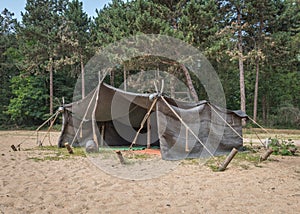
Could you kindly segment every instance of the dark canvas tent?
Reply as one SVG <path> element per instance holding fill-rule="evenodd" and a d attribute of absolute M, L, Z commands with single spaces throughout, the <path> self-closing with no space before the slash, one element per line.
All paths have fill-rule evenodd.
<path fill-rule="evenodd" d="M 150 135 L 151 141 L 151 145 L 159 145 L 160 147 L 162 158 L 166 160 L 176 160 L 186 158 L 197 158 L 201 156 L 222 154 L 227 153 L 233 148 L 240 149 L 243 144 L 241 119 L 247 117 L 242 111 L 232 111 L 218 107 L 206 101 L 202 101 L 197 103 L 188 103 L 175 100 L 163 95 L 155 94 L 139 94 L 126 92 L 103 83 L 100 83 L 96 89 L 80 101 L 65 105 L 63 113 L 63 125 L 61 135 L 59 139 L 58 146 L 63 147 L 66 142 L 75 146 L 85 146 L 88 141 L 93 140 L 99 147 L 104 146 L 130 146 L 148 111 L 151 113 L 150 118 L 150 125 L 142 127 L 141 132 L 138 137 L 135 145 L 146 145 Z M 147 129 L 151 133 L 147 135 Z"/>

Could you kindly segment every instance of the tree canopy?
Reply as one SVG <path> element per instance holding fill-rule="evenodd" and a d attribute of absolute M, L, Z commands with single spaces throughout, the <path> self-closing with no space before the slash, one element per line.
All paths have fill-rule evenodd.
<path fill-rule="evenodd" d="M 66 1 L 60 0 L 28 0 L 21 20 L 16 20 L 12 11 L 2 8 L 0 19 L 0 92 L 0 119 L 2 128 L 18 125 L 30 126 L 39 124 L 57 109 L 63 96 L 67 102 L 71 102 L 77 77 L 82 80 L 81 97 L 85 97 L 88 80 L 84 79 L 84 65 L 100 48 L 133 35 L 144 34 L 162 34 L 180 39 L 200 50 L 209 60 L 217 72 L 222 83 L 226 97 L 227 109 L 244 109 L 251 117 L 267 126 L 274 127 L 300 127 L 300 12 L 300 6 L 297 0 L 270 1 L 262 0 L 245 1 L 229 0 L 216 1 L 212 0 L 136 0 L 132 1 L 114 0 L 103 8 L 98 8 L 95 3 L 96 17 L 89 17 L 83 9 L 83 3 L 79 0 Z M 171 63 L 171 66 L 162 65 L 178 76 L 185 78 L 190 75 L 192 84 L 199 99 L 207 99 L 203 86 L 180 65 Z M 138 72 L 131 69 L 132 63 L 146 63 L 145 59 L 134 60 L 117 66 L 111 72 L 111 76 L 118 85 L 124 80 L 125 72 Z"/>

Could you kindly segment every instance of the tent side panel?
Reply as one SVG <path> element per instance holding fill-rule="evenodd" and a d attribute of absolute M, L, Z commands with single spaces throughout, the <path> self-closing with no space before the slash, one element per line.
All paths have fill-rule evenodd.
<path fill-rule="evenodd" d="M 160 141 L 161 152 L 163 160 L 178 160 L 188 158 L 194 158 L 207 157 L 211 154 L 216 155 L 224 154 L 230 152 L 232 148 L 240 149 L 243 144 L 242 139 L 231 129 L 234 128 L 241 136 L 242 134 L 241 118 L 233 113 L 218 112 L 216 115 L 206 103 L 202 105 L 188 110 L 186 109 L 180 109 L 173 106 L 173 108 L 180 116 L 191 130 L 187 134 L 185 126 L 181 122 L 168 108 L 164 103 L 158 101 L 157 109 L 158 107 L 157 117 L 158 133 Z M 220 118 L 218 114 L 222 116 L 232 128 L 231 128 Z M 191 131 L 199 138 L 194 137 Z M 206 148 L 202 145 L 204 144 Z"/>
<path fill-rule="evenodd" d="M 65 110 L 63 114 L 64 119 L 64 123 L 63 125 L 61 134 L 58 141 L 58 147 L 64 147 L 64 145 L 67 141 L 70 145 L 71 144 L 73 140 L 78 129 L 80 130 L 78 135 L 74 142 L 73 146 L 84 146 L 87 140 L 92 139 L 92 122 L 91 120 L 87 120 L 82 123 L 82 128 L 79 129 L 79 127 L 81 122 L 81 120 L 75 117 L 73 117 L 71 112 L 67 110 Z"/>

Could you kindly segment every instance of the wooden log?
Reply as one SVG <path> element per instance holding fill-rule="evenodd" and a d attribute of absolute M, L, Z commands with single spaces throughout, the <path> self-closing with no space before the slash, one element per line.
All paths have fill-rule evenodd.
<path fill-rule="evenodd" d="M 228 165 L 237 153 L 239 151 L 235 148 L 232 149 L 232 150 L 225 160 L 219 167 L 219 171 L 224 171 L 226 169 Z"/>
<path fill-rule="evenodd" d="M 264 161 L 268 159 L 268 158 L 273 152 L 273 151 L 270 147 L 265 153 L 260 156 L 260 161 Z"/>
<path fill-rule="evenodd" d="M 42 142 L 39 140 L 38 141 L 38 146 L 41 147 L 43 146 Z"/>
<path fill-rule="evenodd" d="M 119 159 L 121 164 L 125 164 L 125 161 L 121 152 L 122 151 L 116 151 L 116 153 Z"/>
<path fill-rule="evenodd" d="M 73 154 L 74 153 L 73 150 L 69 144 L 70 143 L 65 143 L 65 147 L 66 147 L 69 153 L 69 154 Z"/>
<path fill-rule="evenodd" d="M 14 150 L 12 151 L 17 151 L 17 148 L 13 145 L 11 145 L 11 148 Z"/>

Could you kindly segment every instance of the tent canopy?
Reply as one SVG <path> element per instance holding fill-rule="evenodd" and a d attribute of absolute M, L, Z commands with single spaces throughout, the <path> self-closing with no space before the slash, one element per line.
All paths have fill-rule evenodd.
<path fill-rule="evenodd" d="M 130 146 L 147 112 L 150 111 L 149 126 L 144 125 L 141 132 L 138 136 L 136 143 L 138 145 L 147 145 L 147 132 L 150 132 L 151 145 L 159 145 L 161 150 L 162 158 L 166 160 L 177 160 L 187 158 L 197 158 L 206 156 L 210 154 L 217 155 L 227 153 L 233 148 L 239 149 L 243 146 L 242 135 L 242 126 L 241 119 L 248 117 L 243 111 L 231 111 L 214 105 L 205 100 L 195 103 L 190 103 L 179 101 L 163 95 L 155 94 L 140 94 L 123 91 L 106 84 L 102 82 L 90 93 L 82 100 L 68 104 L 64 106 L 63 121 L 63 125 L 61 135 L 59 139 L 58 146 L 62 148 L 67 141 L 74 146 L 85 146 L 87 141 L 92 140 L 101 146 Z M 155 101 L 154 107 L 150 110 L 151 105 Z"/>

